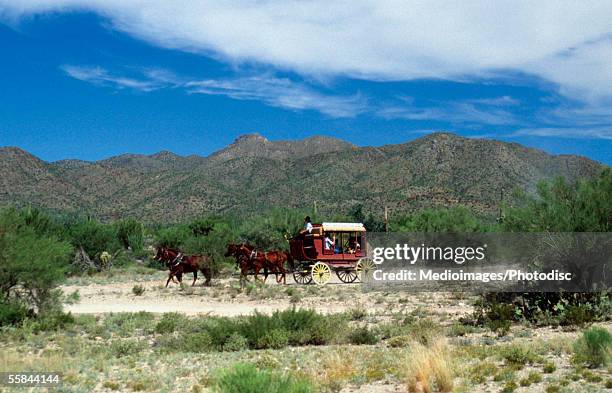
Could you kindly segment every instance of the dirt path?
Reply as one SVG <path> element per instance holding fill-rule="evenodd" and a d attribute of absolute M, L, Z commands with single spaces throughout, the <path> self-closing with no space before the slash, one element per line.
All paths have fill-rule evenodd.
<path fill-rule="evenodd" d="M 253 299 L 243 294 L 233 295 L 228 280 L 212 288 L 205 288 L 199 285 L 191 289 L 181 290 L 176 284 L 164 289 L 160 282 L 152 281 L 139 283 L 145 290 L 142 295 L 137 296 L 132 293 L 133 283 L 117 283 L 78 285 L 66 285 L 62 287 L 64 293 L 69 294 L 78 290 L 80 300 L 74 304 L 65 304 L 64 309 L 75 314 L 101 314 L 113 312 L 134 312 L 143 311 L 155 313 L 177 312 L 192 315 L 208 314 L 220 316 L 233 316 L 251 314 L 255 312 L 271 313 L 277 310 L 285 309 L 293 306 L 289 296 L 285 295 L 286 287 L 269 288 L 283 295 L 276 298 Z M 318 302 L 308 302 L 299 306 L 310 308 L 323 313 L 332 313 L 341 312 L 354 305 L 345 303 L 316 301 Z"/>
<path fill-rule="evenodd" d="M 68 294 L 78 291 L 80 300 L 72 304 L 66 304 L 65 309 L 75 314 L 103 314 L 113 312 L 134 312 L 143 311 L 155 313 L 177 312 L 189 315 L 209 314 L 219 316 L 233 316 L 251 314 L 255 312 L 270 313 L 295 306 L 312 309 L 322 313 L 338 313 L 361 306 L 369 312 L 397 309 L 414 309 L 418 307 L 425 307 L 436 312 L 452 315 L 464 315 L 471 312 L 471 305 L 456 299 L 451 299 L 446 295 L 429 294 L 425 297 L 418 294 L 397 294 L 363 293 L 359 284 L 332 283 L 321 287 L 313 285 L 305 286 L 296 284 L 289 280 L 287 285 L 279 285 L 270 279 L 266 285 L 247 291 L 240 292 L 236 287 L 237 283 L 235 279 L 215 280 L 213 287 L 203 287 L 200 281 L 194 288 L 187 286 L 181 289 L 177 284 L 172 284 L 167 288 L 163 287 L 165 274 L 156 274 L 139 280 L 99 282 L 86 281 L 62 286 L 64 293 Z M 131 291 L 136 283 L 144 288 L 144 294 L 137 296 Z"/>

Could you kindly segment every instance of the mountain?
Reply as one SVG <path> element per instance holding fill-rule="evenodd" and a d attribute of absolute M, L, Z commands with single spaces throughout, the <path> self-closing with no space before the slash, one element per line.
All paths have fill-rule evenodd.
<path fill-rule="evenodd" d="M 211 155 L 209 159 L 224 161 L 244 157 L 261 157 L 273 159 L 280 159 L 301 158 L 323 153 L 332 152 L 356 148 L 354 145 L 336 138 L 317 136 L 297 141 L 270 141 L 264 137 L 258 134 L 247 134 L 239 137 L 229 146 Z"/>
<path fill-rule="evenodd" d="M 356 203 L 361 203 L 369 211 L 380 213 L 386 205 L 394 211 L 407 211 L 434 206 L 466 205 L 475 210 L 486 214 L 495 212 L 503 195 L 507 202 L 512 190 L 519 187 L 533 193 L 538 181 L 562 175 L 571 181 L 595 175 L 604 166 L 586 158 L 568 155 L 555 156 L 517 144 L 489 140 L 464 138 L 450 133 L 434 133 L 407 143 L 377 147 L 358 147 L 335 138 L 317 137 L 294 141 L 270 141 L 258 134 L 241 136 L 229 146 L 207 157 L 195 156 L 182 157 L 169 152 L 146 155 L 127 154 L 95 162 L 69 160 L 47 163 L 18 148 L 0 148 L 0 206 L 30 204 L 56 211 L 75 211 L 106 219 L 134 216 L 148 222 L 176 222 L 207 213 L 248 213 L 261 212 L 271 207 L 310 208 L 316 200 L 320 213 L 327 214 L 344 213 Z"/>

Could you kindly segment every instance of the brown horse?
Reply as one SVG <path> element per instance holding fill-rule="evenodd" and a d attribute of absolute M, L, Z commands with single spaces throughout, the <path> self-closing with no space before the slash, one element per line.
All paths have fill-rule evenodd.
<path fill-rule="evenodd" d="M 245 243 L 236 244 L 230 243 L 224 256 L 234 256 L 236 259 L 236 266 L 240 269 L 241 273 L 240 280 L 242 285 L 243 281 L 246 280 L 248 274 L 251 269 L 254 273 L 254 276 L 257 281 L 260 270 L 264 269 L 264 283 L 267 278 L 268 274 L 266 266 L 265 253 L 255 251 L 253 247 Z"/>
<path fill-rule="evenodd" d="M 290 265 L 293 265 L 293 259 L 289 253 L 282 251 L 273 251 L 265 252 L 258 250 L 253 246 L 246 243 L 236 244 L 230 243 L 224 256 L 234 256 L 236 259 L 236 265 L 241 269 L 241 281 L 246 278 L 249 270 L 253 270 L 256 280 L 259 272 L 263 267 L 264 271 L 264 283 L 267 279 L 269 272 L 275 274 L 277 283 L 281 282 L 286 283 L 286 277 L 285 262 L 289 261 Z"/>
<path fill-rule="evenodd" d="M 210 282 L 212 277 L 212 273 L 210 260 L 208 256 L 200 254 L 192 255 L 185 255 L 176 250 L 165 247 L 159 247 L 157 253 L 154 259 L 165 263 L 170 270 L 168 279 L 166 283 L 166 288 L 172 278 L 173 282 L 175 277 L 178 279 L 179 283 L 182 282 L 182 277 L 183 273 L 193 273 L 194 276 L 192 286 L 194 286 L 197 279 L 197 272 L 201 271 L 205 278 L 204 286 L 210 286 Z"/>

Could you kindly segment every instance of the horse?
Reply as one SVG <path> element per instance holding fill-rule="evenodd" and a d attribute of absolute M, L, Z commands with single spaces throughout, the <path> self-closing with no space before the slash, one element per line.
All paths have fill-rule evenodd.
<path fill-rule="evenodd" d="M 266 265 L 268 271 L 274 273 L 276 278 L 277 283 L 283 282 L 283 284 L 286 284 L 286 274 L 285 263 L 289 262 L 290 266 L 293 266 L 293 259 L 289 253 L 285 251 L 272 250 L 265 253 Z"/>
<path fill-rule="evenodd" d="M 293 265 L 293 259 L 289 253 L 282 251 L 271 251 L 265 252 L 257 250 L 255 247 L 246 243 L 236 244 L 230 243 L 224 256 L 234 256 L 236 259 L 236 265 L 241 269 L 241 282 L 245 278 L 251 268 L 254 271 L 255 279 L 263 267 L 264 271 L 264 283 L 267 279 L 269 271 L 275 274 L 277 283 L 283 281 L 286 285 L 286 271 L 284 266 L 285 262 L 289 261 L 290 265 Z"/>
<path fill-rule="evenodd" d="M 264 269 L 264 282 L 266 281 L 268 274 L 265 257 L 264 253 L 255 251 L 255 248 L 245 243 L 238 244 L 230 243 L 224 256 L 234 256 L 236 259 L 236 266 L 240 269 L 241 273 L 240 281 L 242 285 L 248 274 L 249 270 L 253 270 L 255 279 L 258 280 L 258 275 L 261 269 Z"/>
<path fill-rule="evenodd" d="M 192 255 L 185 255 L 176 250 L 165 247 L 159 247 L 157 253 L 154 259 L 160 261 L 165 262 L 166 266 L 170 268 L 170 271 L 166 286 L 167 287 L 171 279 L 174 281 L 173 277 L 177 277 L 179 283 L 182 282 L 182 277 L 183 273 L 193 273 L 194 276 L 192 286 L 194 286 L 197 279 L 197 274 L 198 270 L 201 271 L 205 278 L 204 286 L 210 286 L 210 282 L 212 277 L 212 273 L 210 260 L 208 256 L 200 254 Z"/>

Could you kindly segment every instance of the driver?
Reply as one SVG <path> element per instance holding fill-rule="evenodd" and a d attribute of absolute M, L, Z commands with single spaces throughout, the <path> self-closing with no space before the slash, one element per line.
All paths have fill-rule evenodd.
<path fill-rule="evenodd" d="M 312 232 L 313 226 L 311 222 L 310 216 L 306 216 L 304 220 L 304 228 L 298 233 L 301 235 L 309 234 Z"/>

